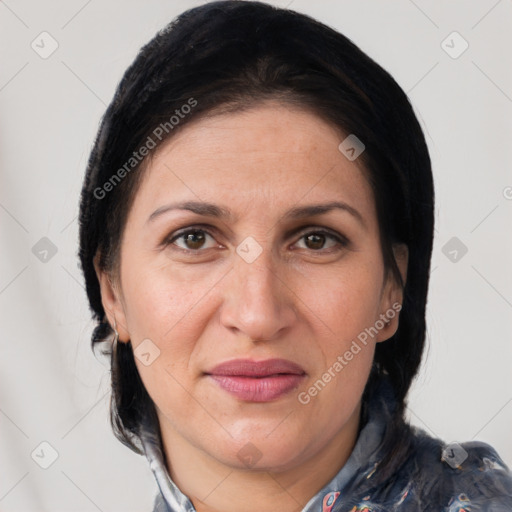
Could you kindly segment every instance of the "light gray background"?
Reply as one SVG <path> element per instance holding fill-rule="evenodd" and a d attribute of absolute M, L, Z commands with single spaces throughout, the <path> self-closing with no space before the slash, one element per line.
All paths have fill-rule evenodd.
<path fill-rule="evenodd" d="M 78 201 L 85 165 L 101 117 L 123 73 L 141 46 L 176 15 L 202 1 L 53 0 L 44 2 L 8 0 L 0 3 L 0 46 L 3 55 L 0 71 L 1 132 L 0 147 L 1 182 L 0 195 L 1 248 L 0 289 L 1 338 L 0 409 L 0 511 L 149 511 L 157 488 L 145 459 L 132 453 L 115 439 L 108 424 L 109 368 L 90 351 L 91 322 L 77 257 Z M 436 213 L 437 225 L 427 317 L 429 348 L 422 371 L 411 392 L 408 412 L 411 422 L 448 441 L 482 440 L 494 446 L 508 464 L 512 466 L 512 274 L 511 269 L 512 163 L 512 1 L 384 1 L 275 0 L 273 4 L 307 13 L 343 32 L 393 75 L 409 96 L 424 128 L 433 162 L 437 198 Z M 48 469 L 42 469 L 30 456 L 46 440 L 60 455 Z M 57 247 L 56 255 L 42 262 L 31 249 L 44 236 Z M 45 30 L 58 42 L 58 49 L 45 60 L 30 47 L 32 42 L 48 49 L 50 40 L 40 41 Z M 468 248 L 467 254 L 452 260 L 450 241 L 454 236 Z M 446 38 L 456 30 L 470 45 L 457 59 L 448 55 L 462 48 L 460 39 Z"/>

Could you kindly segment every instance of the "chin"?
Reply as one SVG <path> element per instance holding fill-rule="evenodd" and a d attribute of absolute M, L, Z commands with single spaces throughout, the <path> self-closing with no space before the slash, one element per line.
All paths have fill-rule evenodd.
<path fill-rule="evenodd" d="M 210 452 L 217 459 L 224 464 L 238 470 L 255 470 L 277 472 L 289 469 L 296 465 L 298 458 L 303 459 L 307 446 L 308 440 L 298 433 L 283 429 L 278 433 L 276 427 L 279 422 L 274 421 L 266 423 L 260 422 L 259 427 L 255 427 L 253 421 L 251 427 L 238 432 L 231 437 L 224 438 L 215 444 L 214 453 Z"/>

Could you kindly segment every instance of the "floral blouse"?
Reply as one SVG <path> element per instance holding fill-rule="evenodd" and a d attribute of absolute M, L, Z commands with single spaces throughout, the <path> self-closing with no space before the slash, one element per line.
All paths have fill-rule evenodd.
<path fill-rule="evenodd" d="M 441 440 L 430 436 L 424 430 L 411 426 L 407 427 L 413 435 L 413 450 L 396 472 L 380 483 L 375 483 L 383 455 L 379 449 L 395 403 L 391 386 L 387 381 L 383 381 L 369 403 L 367 420 L 360 430 L 358 438 L 350 457 L 334 478 L 309 500 L 301 512 L 484 512 L 512 512 L 512 472 L 491 446 L 482 442 L 445 443 Z M 140 431 L 144 450 L 160 491 L 155 498 L 153 512 L 196 512 L 192 502 L 172 481 L 165 465 L 158 426 L 145 424 Z"/>

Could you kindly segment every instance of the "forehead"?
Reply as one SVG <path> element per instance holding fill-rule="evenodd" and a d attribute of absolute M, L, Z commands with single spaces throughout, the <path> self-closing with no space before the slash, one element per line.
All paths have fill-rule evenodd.
<path fill-rule="evenodd" d="M 274 102 L 267 102 L 250 110 L 214 116 L 193 121 L 159 147 L 146 171 L 140 188 L 135 199 L 134 208 L 138 212 L 152 210 L 170 200 L 201 200 L 220 203 L 241 211 L 261 206 L 265 215 L 269 208 L 340 199 L 366 211 L 367 216 L 375 216 L 373 197 L 361 162 L 348 160 L 337 148 L 345 136 L 340 130 L 310 112 Z"/>

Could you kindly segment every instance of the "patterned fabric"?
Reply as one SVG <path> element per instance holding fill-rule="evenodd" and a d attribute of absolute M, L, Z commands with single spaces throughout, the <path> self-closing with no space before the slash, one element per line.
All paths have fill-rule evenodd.
<path fill-rule="evenodd" d="M 446 445 L 442 440 L 429 436 L 425 431 L 413 426 L 408 427 L 413 435 L 413 445 L 407 458 L 394 474 L 379 484 L 375 483 L 379 468 L 379 463 L 385 454 L 379 448 L 396 402 L 390 384 L 384 380 L 371 400 L 367 412 L 367 420 L 361 429 L 355 446 L 348 460 L 333 479 L 308 502 L 301 512 L 491 512 L 512 512 L 512 473 L 492 447 L 482 442 L 453 443 Z M 181 492 L 171 479 L 165 465 L 159 430 L 150 424 L 145 424 L 141 432 L 145 453 L 157 482 L 160 492 L 155 498 L 153 512 L 196 512 L 189 498 Z"/>

